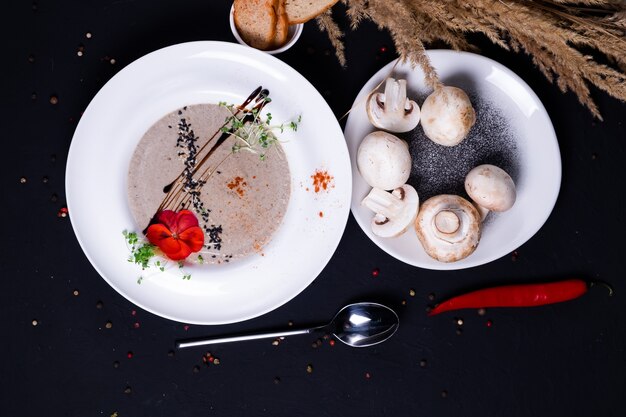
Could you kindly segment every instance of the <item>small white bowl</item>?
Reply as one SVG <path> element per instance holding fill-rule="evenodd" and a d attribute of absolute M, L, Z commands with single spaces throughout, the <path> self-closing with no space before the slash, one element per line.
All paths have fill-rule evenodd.
<path fill-rule="evenodd" d="M 296 43 L 300 36 L 302 32 L 304 24 L 298 24 L 294 25 L 290 25 L 288 32 L 288 39 L 286 43 L 279 48 L 271 50 L 262 50 L 262 51 L 272 55 L 281 53 L 289 49 Z M 251 47 L 241 37 L 238 31 L 234 22 L 234 6 L 231 6 L 230 15 L 229 19 L 231 30 L 237 42 L 243 45 Z"/>

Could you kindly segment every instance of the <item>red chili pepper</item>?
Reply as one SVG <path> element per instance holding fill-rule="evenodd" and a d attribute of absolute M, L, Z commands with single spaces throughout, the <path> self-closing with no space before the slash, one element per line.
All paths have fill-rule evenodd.
<path fill-rule="evenodd" d="M 571 279 L 558 282 L 531 284 L 508 285 L 478 290 L 449 299 L 439 304 L 427 314 L 431 316 L 448 311 L 460 309 L 473 308 L 502 307 L 530 307 L 556 303 L 574 299 L 584 295 L 593 283 L 589 284 L 582 279 Z M 612 290 L 607 284 L 601 284 L 606 285 L 612 295 Z"/>

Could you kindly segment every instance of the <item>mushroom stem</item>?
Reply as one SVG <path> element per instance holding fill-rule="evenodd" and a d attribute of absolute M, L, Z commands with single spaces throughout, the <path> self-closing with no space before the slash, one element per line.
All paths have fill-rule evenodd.
<path fill-rule="evenodd" d="M 361 203 L 376 213 L 388 218 L 395 218 L 401 211 L 404 205 L 401 198 L 399 198 L 390 193 L 374 187 Z"/>
<path fill-rule="evenodd" d="M 434 221 L 436 228 L 441 232 L 446 234 L 450 234 L 454 233 L 459 229 L 460 225 L 460 220 L 457 214 L 452 211 L 448 210 L 443 210 L 436 214 Z"/>

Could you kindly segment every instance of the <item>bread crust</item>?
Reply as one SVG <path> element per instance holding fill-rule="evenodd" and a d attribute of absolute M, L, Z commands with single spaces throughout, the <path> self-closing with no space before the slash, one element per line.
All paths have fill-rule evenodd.
<path fill-rule="evenodd" d="M 277 15 L 276 32 L 274 38 L 272 48 L 278 48 L 282 46 L 286 43 L 288 39 L 289 25 L 288 17 L 286 13 L 285 0 L 278 0 L 277 5 Z"/>

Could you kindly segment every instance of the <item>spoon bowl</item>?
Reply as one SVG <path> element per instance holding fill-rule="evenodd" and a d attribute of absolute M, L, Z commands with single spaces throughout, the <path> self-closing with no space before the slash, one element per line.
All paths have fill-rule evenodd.
<path fill-rule="evenodd" d="M 362 302 L 348 305 L 342 308 L 328 324 L 310 328 L 295 330 L 214 337 L 182 340 L 176 343 L 176 348 L 183 348 L 213 344 L 269 338 L 276 338 L 317 332 L 332 333 L 338 340 L 351 347 L 368 347 L 386 341 L 396 332 L 399 326 L 399 316 L 390 308 L 381 304 L 368 302 Z"/>
<path fill-rule="evenodd" d="M 374 345 L 383 342 L 392 336 L 397 330 L 399 326 L 399 319 L 395 311 L 384 305 L 375 303 L 363 302 L 348 305 L 342 308 L 336 315 L 329 325 L 331 328 L 330 332 L 340 341 L 352 347 L 364 347 Z"/>

